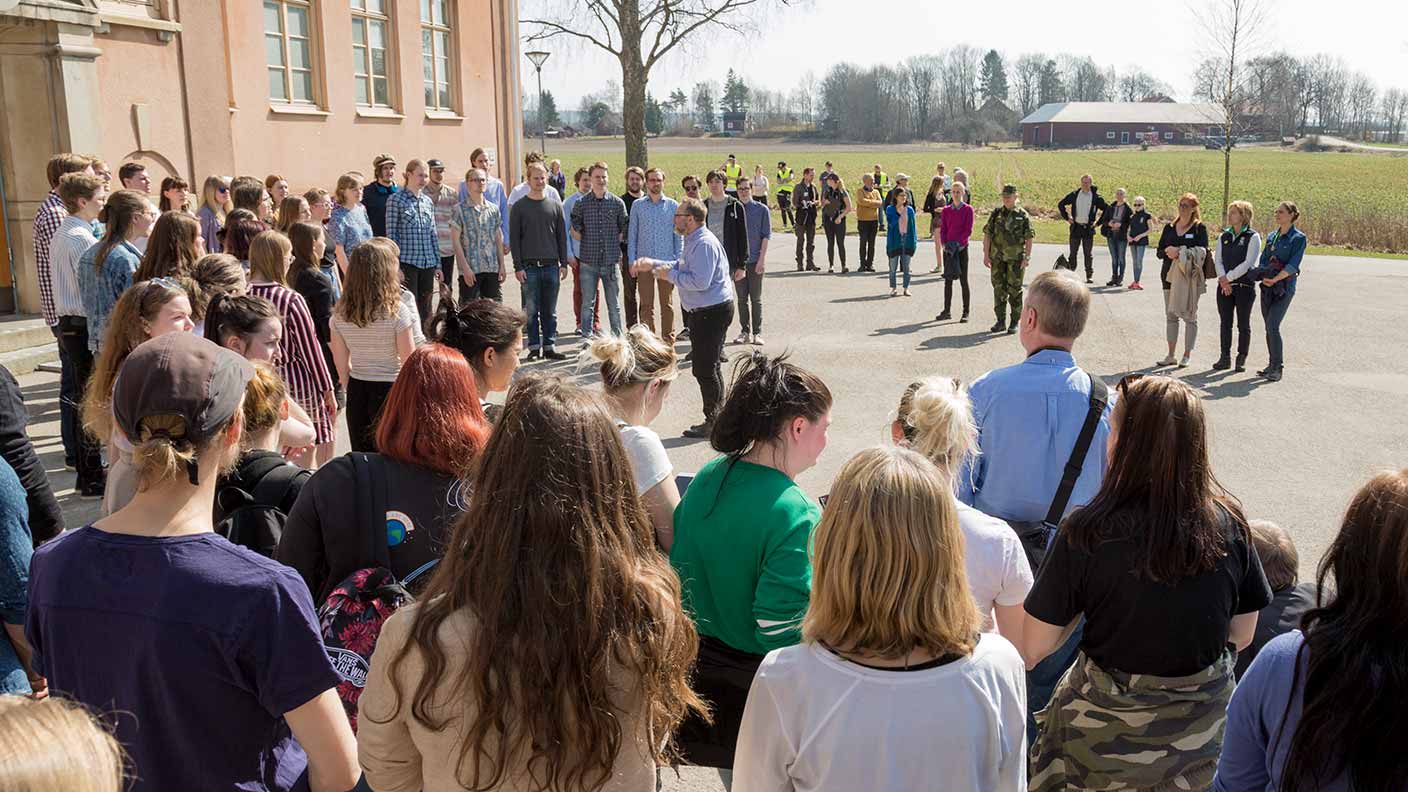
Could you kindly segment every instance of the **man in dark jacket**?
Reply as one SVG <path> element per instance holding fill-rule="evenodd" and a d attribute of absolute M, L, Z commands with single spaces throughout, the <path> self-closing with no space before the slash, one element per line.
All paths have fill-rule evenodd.
<path fill-rule="evenodd" d="M 1066 195 L 1057 205 L 1062 218 L 1070 225 L 1068 265 L 1073 271 L 1076 265 L 1077 250 L 1081 249 L 1083 253 L 1087 284 L 1093 283 L 1093 261 L 1092 250 L 1094 233 L 1101 215 L 1107 210 L 1108 206 L 1092 182 L 1092 177 L 1088 174 L 1081 177 L 1079 188 Z"/>
<path fill-rule="evenodd" d="M 720 170 L 707 173 L 706 180 L 709 196 L 704 202 L 707 210 L 707 227 L 721 241 L 728 260 L 730 276 L 746 267 L 748 253 L 746 214 L 740 200 L 725 193 L 725 176 Z"/>
<path fill-rule="evenodd" d="M 17 380 L 7 368 L 0 366 L 0 454 L 16 472 L 25 490 L 29 513 L 29 526 L 35 547 L 65 531 L 64 517 L 53 492 L 45 470 L 26 432 L 29 415 Z"/>
<path fill-rule="evenodd" d="M 805 248 L 805 270 L 810 271 L 819 271 L 814 262 L 815 239 L 817 212 L 820 201 L 820 194 L 814 182 L 814 169 L 809 167 L 804 169 L 801 183 L 797 185 L 792 194 L 792 202 L 795 213 L 794 222 L 794 229 L 797 239 L 795 259 L 797 271 L 804 271 L 804 261 L 803 257 Z"/>

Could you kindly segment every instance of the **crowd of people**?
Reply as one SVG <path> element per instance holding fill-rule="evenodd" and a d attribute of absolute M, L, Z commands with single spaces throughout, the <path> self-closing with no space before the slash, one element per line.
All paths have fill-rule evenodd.
<path fill-rule="evenodd" d="M 446 186 L 440 160 L 377 161 L 373 183 L 349 172 L 334 191 L 291 195 L 280 177 L 208 181 L 196 216 L 171 195 L 159 213 L 136 181 L 108 194 L 90 158 L 62 154 L 52 160 L 47 305 L 64 352 L 66 436 L 84 494 L 104 497 L 102 519 L 66 531 L 14 416 L 0 416 L 0 693 L 0 775 L 21 788 L 405 790 L 477 789 L 650 790 L 682 762 L 716 768 L 726 789 L 971 789 L 1403 790 L 1408 757 L 1393 748 L 1408 691 L 1408 470 L 1379 474 L 1354 495 L 1313 583 L 1299 583 L 1297 550 L 1284 529 L 1246 514 L 1212 469 L 1208 420 L 1195 389 L 1173 377 L 1127 374 L 1113 387 L 1075 362 L 1092 294 L 1072 273 L 1045 271 L 1024 285 L 1031 229 L 1013 188 L 985 223 L 985 252 L 1026 358 L 966 383 L 944 375 L 918 378 L 895 396 L 889 443 L 855 453 L 817 499 L 796 483 L 827 451 L 834 401 L 827 383 L 792 358 L 748 350 L 725 380 L 722 353 L 737 303 L 744 341 L 759 343 L 767 207 L 734 159 L 667 199 L 661 170 L 627 173 L 632 203 L 610 193 L 604 163 L 579 170 L 571 207 L 558 198 L 561 168 L 534 158 L 511 196 L 477 150 L 461 190 Z M 718 456 L 690 475 L 677 471 L 653 423 L 680 372 L 670 300 L 678 290 L 705 417 L 686 434 L 705 438 Z M 599 368 L 601 391 L 517 370 L 522 355 L 556 358 L 556 289 L 571 272 L 580 290 L 581 360 Z M 918 215 L 901 173 L 883 206 L 893 290 L 907 289 Z M 1207 262 L 1207 237 L 1188 198 L 1161 244 L 1168 271 Z M 1233 205 L 1244 224 L 1225 233 L 1213 260 L 1231 285 L 1258 259 L 1250 207 Z M 973 229 L 963 181 L 934 177 L 944 204 L 933 221 L 946 246 Z M 796 224 L 830 206 L 842 240 L 850 196 L 821 196 L 809 168 L 791 191 Z M 1293 206 L 1264 248 L 1296 279 Z M 525 310 L 502 303 L 508 249 Z M 1112 213 L 1091 187 L 1071 217 Z M 24 411 L 12 380 L 0 383 L 0 412 Z M 350 454 L 334 454 L 338 412 L 345 412 Z M 1245 318 L 1252 303 L 1228 292 L 1229 315 Z M 627 277 L 637 299 L 617 306 Z"/>

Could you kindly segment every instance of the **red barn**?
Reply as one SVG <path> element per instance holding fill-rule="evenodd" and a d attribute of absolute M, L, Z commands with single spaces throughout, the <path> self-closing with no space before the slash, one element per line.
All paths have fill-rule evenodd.
<path fill-rule="evenodd" d="M 1222 111 L 1217 105 L 1202 103 L 1142 102 L 1065 102 L 1045 104 L 1020 121 L 1023 147 L 1070 147 L 1135 145 L 1145 142 L 1161 144 L 1199 144 L 1206 136 L 1222 134 L 1219 120 Z"/>

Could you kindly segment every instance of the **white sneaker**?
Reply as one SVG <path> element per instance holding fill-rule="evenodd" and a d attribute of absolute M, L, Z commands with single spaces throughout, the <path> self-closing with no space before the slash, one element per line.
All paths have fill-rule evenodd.
<path fill-rule="evenodd" d="M 744 333 L 740 333 L 731 343 L 736 345 L 749 344 L 749 338 L 748 334 Z"/>
<path fill-rule="evenodd" d="M 904 289 L 903 292 L 903 296 L 907 297 L 911 296 L 910 292 L 908 289 Z"/>
<path fill-rule="evenodd" d="M 754 345 L 761 346 L 765 343 L 763 339 L 760 335 L 753 335 L 751 343 Z"/>

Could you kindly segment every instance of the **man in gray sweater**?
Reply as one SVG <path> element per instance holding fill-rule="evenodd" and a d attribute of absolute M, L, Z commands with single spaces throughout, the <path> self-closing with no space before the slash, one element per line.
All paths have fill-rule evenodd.
<path fill-rule="evenodd" d="M 525 311 L 528 319 L 528 360 L 546 359 L 563 360 L 566 356 L 554 349 L 557 329 L 556 308 L 560 283 L 568 274 L 567 230 L 561 202 L 546 193 L 547 171 L 540 161 L 529 165 L 527 171 L 528 194 L 510 206 L 509 235 L 508 243 L 514 263 L 515 276 L 522 287 Z"/>

